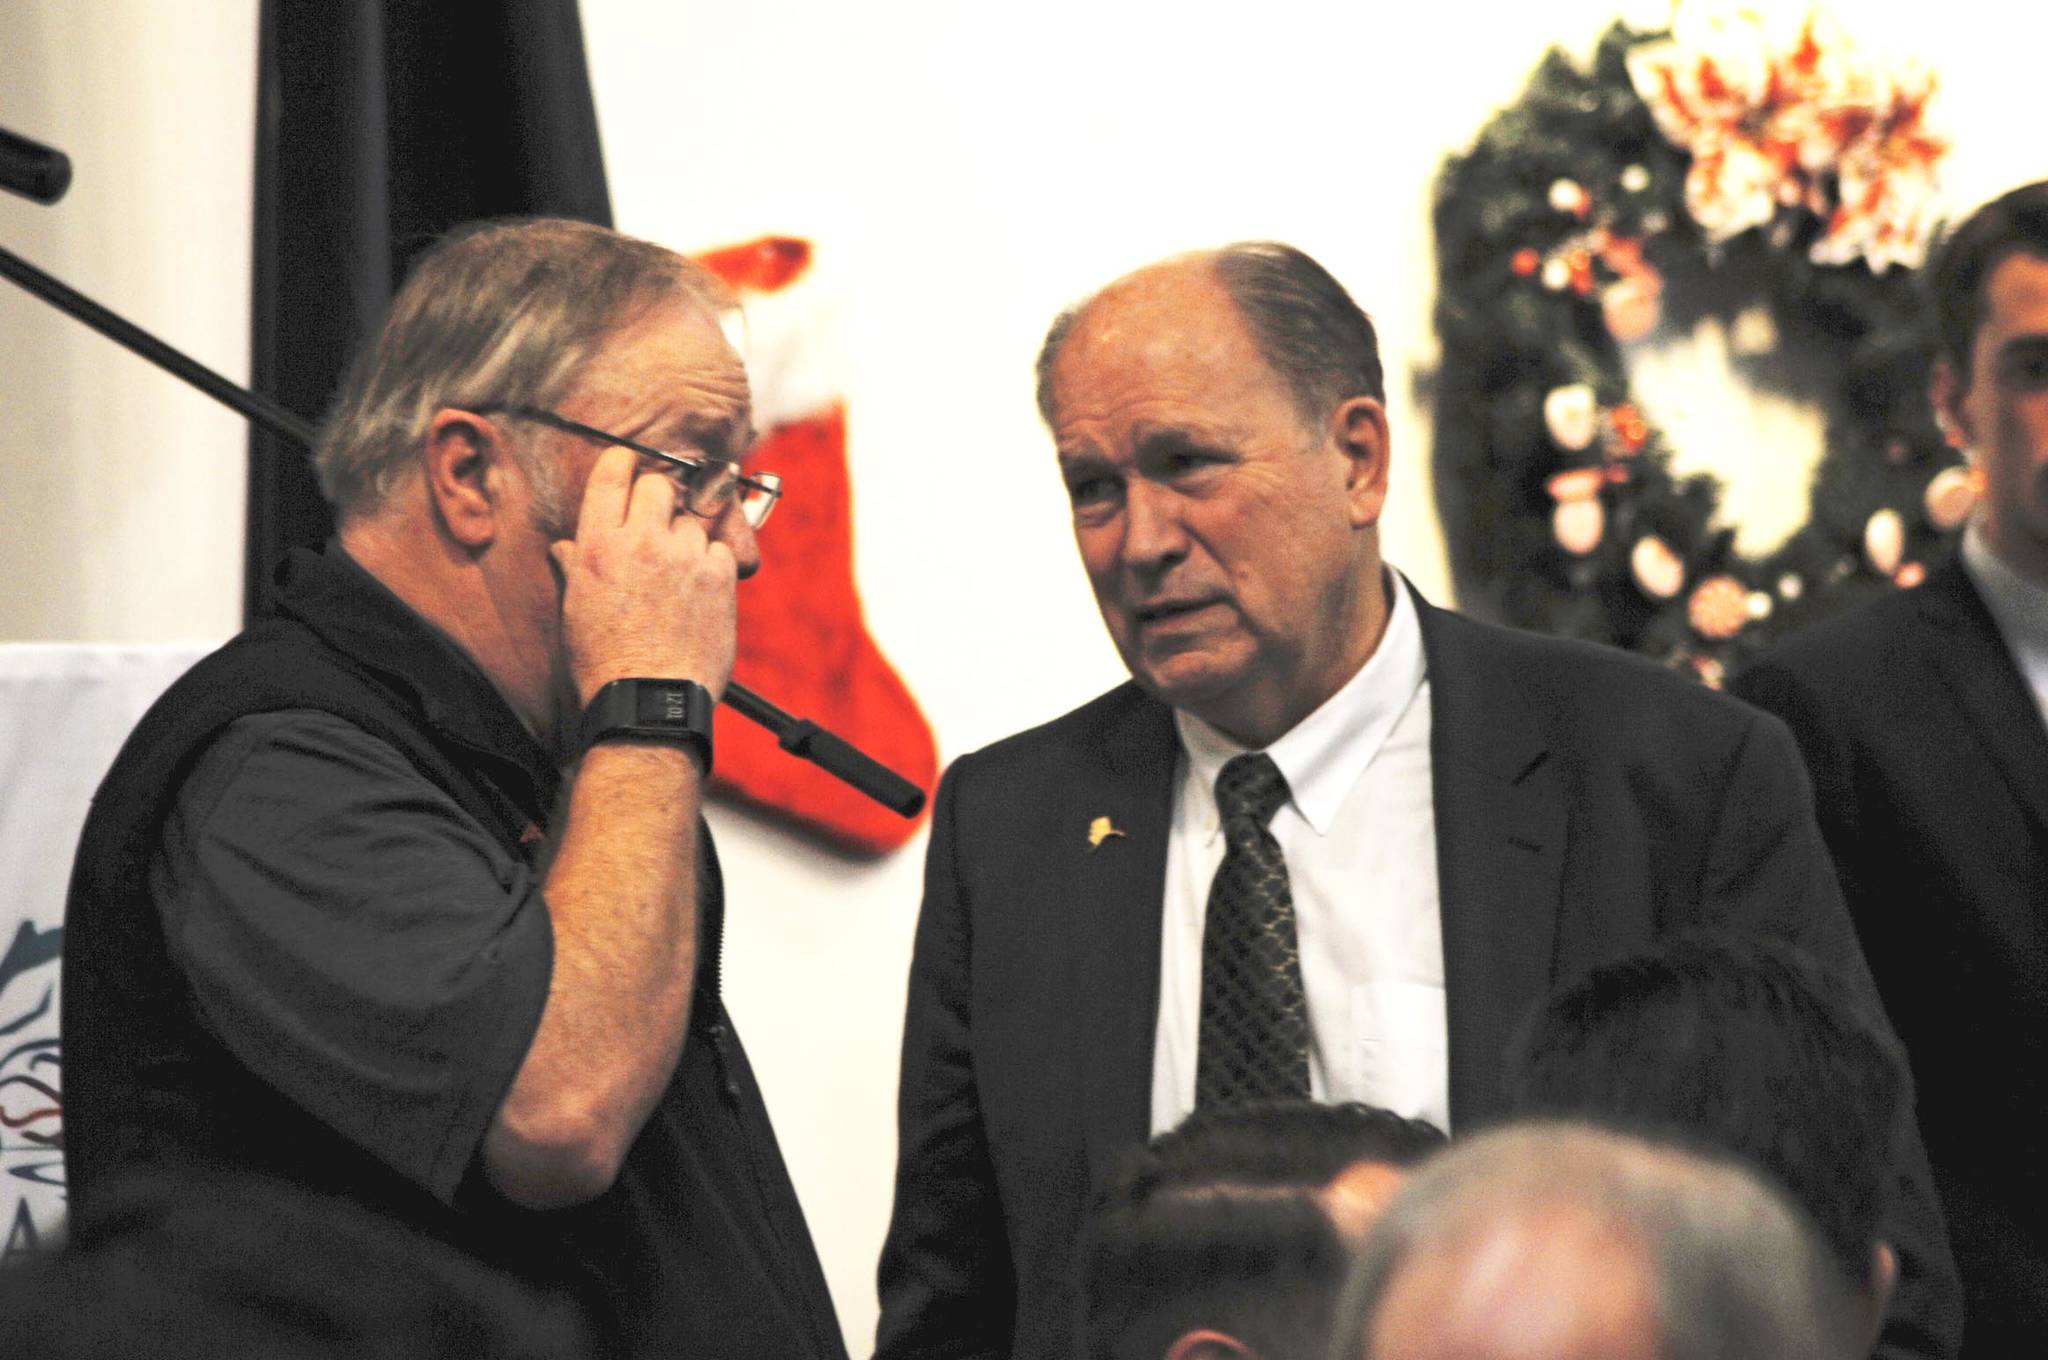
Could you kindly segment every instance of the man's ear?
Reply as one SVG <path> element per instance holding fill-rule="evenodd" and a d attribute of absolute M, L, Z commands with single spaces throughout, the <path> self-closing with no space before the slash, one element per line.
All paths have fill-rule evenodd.
<path fill-rule="evenodd" d="M 452 538 L 469 550 L 488 548 L 501 531 L 505 489 L 504 468 L 510 456 L 502 432 L 489 420 L 466 411 L 443 408 L 432 417 L 427 428 L 423 459 L 426 488 L 437 518 Z"/>
<path fill-rule="evenodd" d="M 1224 1333 L 1207 1329 L 1197 1329 L 1183 1334 L 1172 1343 L 1163 1360 L 1260 1360 L 1257 1352 L 1237 1339 Z"/>
<path fill-rule="evenodd" d="M 1357 395 L 1341 403 L 1331 417 L 1331 432 L 1338 448 L 1349 461 L 1346 482 L 1353 527 L 1366 528 L 1378 523 L 1386 499 L 1390 445 L 1388 422 L 1383 404 L 1375 398 Z"/>
<path fill-rule="evenodd" d="M 1967 454 L 1971 451 L 1972 438 L 1963 406 L 1964 385 L 1961 376 L 1948 358 L 1938 358 L 1932 368 L 1929 381 L 1929 396 L 1938 428 L 1949 445 Z"/>

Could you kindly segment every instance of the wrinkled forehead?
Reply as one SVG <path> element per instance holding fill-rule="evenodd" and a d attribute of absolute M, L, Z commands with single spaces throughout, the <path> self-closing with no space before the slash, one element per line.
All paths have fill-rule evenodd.
<path fill-rule="evenodd" d="M 720 456 L 737 456 L 752 440 L 752 404 L 749 377 L 720 317 L 685 302 L 660 307 L 617 332 L 600 351 L 578 385 L 579 395 L 613 420 L 635 423 L 641 432 L 668 437 L 689 436 L 700 451 Z"/>
<path fill-rule="evenodd" d="M 1103 414 L 1104 403 L 1120 406 L 1154 397 L 1198 409 L 1254 409 L 1285 393 L 1234 302 L 1210 265 L 1190 260 L 1155 267 L 1111 284 L 1078 311 L 1050 367 L 1048 389 L 1054 425 Z"/>
<path fill-rule="evenodd" d="M 1156 363 L 1227 353 L 1239 345 L 1250 346 L 1251 334 L 1210 261 L 1190 259 L 1152 266 L 1110 284 L 1080 307 L 1059 358 L 1099 363 L 1114 358 Z"/>

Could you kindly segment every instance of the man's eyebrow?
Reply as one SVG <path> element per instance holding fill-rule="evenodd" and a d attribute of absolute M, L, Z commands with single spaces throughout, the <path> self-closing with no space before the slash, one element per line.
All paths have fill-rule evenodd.
<path fill-rule="evenodd" d="M 1223 453 L 1228 451 L 1228 443 L 1212 431 L 1199 431 L 1183 427 L 1171 426 L 1139 430 L 1135 444 L 1139 458 L 1192 452 L 1207 453 Z"/>
<path fill-rule="evenodd" d="M 2035 367 L 2048 358 L 2048 330 L 2009 337 L 2000 344 L 1991 361 L 1992 369 L 2002 376 L 2023 366 Z"/>
<path fill-rule="evenodd" d="M 684 442 L 706 455 L 737 460 L 757 441 L 758 434 L 748 413 L 742 411 L 722 414 L 695 410 L 658 425 L 664 439 L 670 442 Z M 661 439 L 650 441 L 659 444 Z"/>

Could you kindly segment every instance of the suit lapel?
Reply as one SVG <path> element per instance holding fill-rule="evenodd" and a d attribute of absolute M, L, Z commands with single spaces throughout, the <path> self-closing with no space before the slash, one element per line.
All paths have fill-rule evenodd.
<path fill-rule="evenodd" d="M 1077 784 L 1073 807 L 1053 853 L 1062 897 L 1073 914 L 1066 937 L 1076 950 L 1071 974 L 1080 980 L 1071 1057 L 1077 1065 L 1090 1178 L 1099 1182 L 1117 1152 L 1144 1139 L 1148 1131 L 1158 993 L 1162 903 L 1177 743 L 1169 708 L 1133 691 L 1133 703 L 1103 726 L 1092 759 L 1100 764 L 1099 779 Z"/>
<path fill-rule="evenodd" d="M 2005 779 L 2036 829 L 2048 834 L 2048 728 L 1991 615 L 1964 570 L 1958 553 L 1939 569 L 1912 596 L 1933 632 L 1925 638 L 1927 654 L 1990 762 Z"/>
<path fill-rule="evenodd" d="M 1454 1126 L 1465 1132 L 1500 1108 L 1502 1053 L 1519 1018 L 1550 984 L 1565 846 L 1566 806 L 1537 715 L 1481 626 L 1419 601 L 1431 696 L 1431 753 L 1447 1012 L 1450 1110 Z"/>

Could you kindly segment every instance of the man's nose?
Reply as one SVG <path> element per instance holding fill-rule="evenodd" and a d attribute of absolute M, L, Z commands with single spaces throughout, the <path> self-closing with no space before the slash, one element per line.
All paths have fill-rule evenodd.
<path fill-rule="evenodd" d="M 738 579 L 748 579 L 760 569 L 761 559 L 756 532 L 746 519 L 737 495 L 714 523 L 712 536 L 715 541 L 723 542 L 735 556 Z"/>
<path fill-rule="evenodd" d="M 1122 556 L 1126 566 L 1144 572 L 1155 572 L 1171 566 L 1186 555 L 1187 543 L 1185 528 L 1181 518 L 1180 498 L 1169 489 L 1157 486 L 1141 478 L 1133 478 L 1127 486 L 1124 509 L 1125 529 L 1122 546 Z"/>

